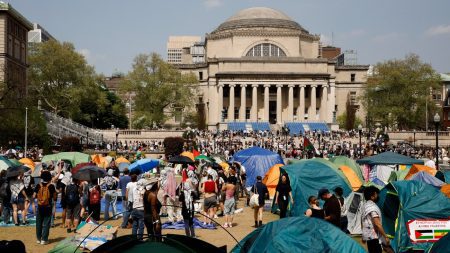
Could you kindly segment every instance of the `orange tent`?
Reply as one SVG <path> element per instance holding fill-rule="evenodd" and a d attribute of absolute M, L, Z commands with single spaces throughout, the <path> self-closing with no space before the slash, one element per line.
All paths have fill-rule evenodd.
<path fill-rule="evenodd" d="M 127 163 L 130 164 L 130 160 L 129 162 L 126 158 L 122 157 L 120 157 L 116 159 L 115 162 L 117 164 L 123 163 Z"/>
<path fill-rule="evenodd" d="M 342 164 L 339 168 L 347 178 L 353 190 L 354 191 L 358 190 L 362 185 L 362 183 L 355 171 L 350 168 L 350 167 L 343 165 Z"/>
<path fill-rule="evenodd" d="M 449 198 L 450 198 L 450 184 L 445 184 L 447 185 L 443 185 L 441 188 L 441 192 Z"/>
<path fill-rule="evenodd" d="M 267 187 L 268 189 L 270 198 L 273 198 L 275 194 L 277 185 L 279 181 L 280 175 L 280 167 L 285 165 L 281 164 L 275 164 L 274 166 L 269 169 L 269 170 L 265 175 L 262 181 Z"/>
<path fill-rule="evenodd" d="M 433 176 L 435 176 L 437 171 L 436 169 L 424 165 L 414 164 L 413 164 L 405 178 L 405 180 L 409 180 L 413 175 L 421 171 L 424 171 L 428 173 Z"/>
<path fill-rule="evenodd" d="M 91 155 L 91 161 L 95 163 L 98 166 L 105 169 L 106 168 L 109 166 L 109 161 L 104 157 L 98 154 L 94 154 L 96 155 Z"/>
<path fill-rule="evenodd" d="M 35 168 L 35 164 L 31 159 L 27 158 L 23 158 L 19 160 L 19 162 L 30 168 L 33 172 Z"/>
<path fill-rule="evenodd" d="M 195 158 L 193 153 L 186 151 L 184 152 L 182 152 L 181 155 L 182 156 L 188 157 L 189 158 L 193 161 L 195 161 Z"/>

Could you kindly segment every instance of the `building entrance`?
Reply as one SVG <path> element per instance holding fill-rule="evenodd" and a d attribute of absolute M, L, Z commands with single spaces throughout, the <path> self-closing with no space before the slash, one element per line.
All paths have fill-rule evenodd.
<path fill-rule="evenodd" d="M 270 124 L 274 124 L 278 122 L 276 122 L 277 116 L 277 112 L 276 108 L 277 102 L 275 101 L 269 101 L 269 120 Z"/>

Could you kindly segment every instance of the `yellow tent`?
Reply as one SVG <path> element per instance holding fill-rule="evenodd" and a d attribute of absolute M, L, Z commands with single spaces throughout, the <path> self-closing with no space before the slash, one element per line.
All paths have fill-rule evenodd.
<path fill-rule="evenodd" d="M 425 166 L 426 165 L 413 164 L 405 178 L 405 180 L 409 180 L 413 175 L 421 171 L 424 171 L 428 173 L 433 176 L 435 176 L 437 171 L 437 170 L 431 167 Z"/>
<path fill-rule="evenodd" d="M 342 164 L 339 168 L 347 178 L 353 190 L 354 191 L 358 190 L 362 185 L 362 183 L 360 179 L 353 169 L 352 171 L 352 169 L 350 167 L 343 165 Z"/>
<path fill-rule="evenodd" d="M 182 156 L 188 157 L 189 158 L 193 161 L 195 161 L 195 158 L 193 153 L 192 152 L 184 151 L 186 152 L 182 152 L 181 155 Z"/>
<path fill-rule="evenodd" d="M 269 192 L 269 195 L 271 199 L 274 197 L 276 190 L 277 185 L 279 181 L 280 175 L 280 167 L 284 165 L 282 164 L 276 164 L 272 167 L 271 167 L 264 177 L 262 181 L 267 187 Z"/>
<path fill-rule="evenodd" d="M 33 172 L 35 168 L 35 164 L 31 159 L 27 158 L 23 158 L 19 160 L 19 162 L 30 168 Z"/>
<path fill-rule="evenodd" d="M 126 163 L 130 164 L 130 161 L 129 161 L 125 158 L 121 156 L 122 157 L 117 158 L 115 161 L 116 165 L 120 164 L 121 163 Z"/>

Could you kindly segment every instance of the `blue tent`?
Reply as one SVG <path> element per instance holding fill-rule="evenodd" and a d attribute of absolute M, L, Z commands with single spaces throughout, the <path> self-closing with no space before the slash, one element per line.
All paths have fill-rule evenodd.
<path fill-rule="evenodd" d="M 419 181 L 424 182 L 439 189 L 446 183 L 443 182 L 437 178 L 424 171 L 421 171 L 417 173 L 409 180 Z"/>
<path fill-rule="evenodd" d="M 319 252 L 340 253 L 344 252 L 361 253 L 366 252 L 357 242 L 343 232 L 338 228 L 328 222 L 318 219 L 302 216 L 298 217 L 290 217 L 271 222 L 260 228 L 255 230 L 248 235 L 236 246 L 232 249 L 231 253 L 264 253 L 268 252 L 272 253 L 283 252 L 283 253 L 290 252 L 314 253 Z"/>
<path fill-rule="evenodd" d="M 159 166 L 159 160 L 151 159 L 140 159 L 142 160 L 138 160 L 130 165 L 129 166 L 129 171 L 132 172 L 140 174 L 140 173 L 144 173 L 158 166 Z"/>
<path fill-rule="evenodd" d="M 282 169 L 288 173 L 292 190 L 292 192 L 295 203 L 291 211 L 291 216 L 303 216 L 305 211 L 309 208 L 308 199 L 311 196 L 317 196 L 318 192 L 321 188 L 326 188 L 332 191 L 339 186 L 343 188 L 345 197 L 349 195 L 352 191 L 350 184 L 345 176 L 336 165 L 322 158 L 313 158 L 315 159 L 303 160 L 294 164 L 283 166 Z"/>
<path fill-rule="evenodd" d="M 432 246 L 432 242 L 413 243 L 409 237 L 407 223 L 413 220 L 420 219 L 448 219 L 450 216 L 450 199 L 440 192 L 438 189 L 423 182 L 410 180 L 412 181 L 398 181 L 389 183 L 380 193 L 378 204 L 382 212 L 382 221 L 384 230 L 392 238 L 391 244 L 395 252 L 404 252 L 408 250 L 425 250 L 425 253 Z"/>
<path fill-rule="evenodd" d="M 248 187 L 254 185 L 256 181 L 256 177 L 259 176 L 263 177 L 270 168 L 276 164 L 284 164 L 283 160 L 280 155 L 271 151 L 258 147 L 253 147 L 237 152 L 230 160 L 230 162 L 239 162 L 245 167 L 247 176 L 246 186 Z"/>

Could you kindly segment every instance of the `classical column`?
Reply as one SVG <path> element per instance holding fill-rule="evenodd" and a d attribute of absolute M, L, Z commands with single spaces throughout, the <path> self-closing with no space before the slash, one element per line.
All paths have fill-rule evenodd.
<path fill-rule="evenodd" d="M 239 120 L 241 121 L 245 121 L 246 119 L 246 89 L 247 85 L 245 84 L 241 84 L 241 100 L 239 114 Z"/>
<path fill-rule="evenodd" d="M 229 87 L 230 87 L 229 94 L 229 99 L 228 116 L 228 121 L 234 121 L 234 115 L 235 99 L 235 95 L 234 90 L 235 84 L 230 84 Z"/>
<path fill-rule="evenodd" d="M 320 115 L 320 120 L 326 121 L 327 123 L 328 119 L 328 115 L 327 114 L 328 110 L 327 106 L 328 100 L 328 88 L 326 84 L 322 85 L 322 94 L 321 98 Z"/>
<path fill-rule="evenodd" d="M 219 122 L 221 122 L 223 121 L 222 117 L 223 105 L 223 84 L 219 84 L 218 87 L 218 103 L 218 108 Z"/>
<path fill-rule="evenodd" d="M 277 99 L 276 103 L 277 119 L 277 124 L 281 124 L 282 120 L 282 86 L 284 85 L 278 84 L 277 87 Z"/>
<path fill-rule="evenodd" d="M 265 121 L 269 121 L 269 89 L 270 85 L 266 84 L 264 86 L 264 119 Z"/>
<path fill-rule="evenodd" d="M 316 89 L 317 85 L 316 84 L 312 84 L 314 85 L 311 85 L 310 101 L 311 101 L 308 114 L 309 114 L 308 120 L 316 120 Z"/>
<path fill-rule="evenodd" d="M 253 84 L 252 87 L 252 102 L 251 115 L 251 119 L 252 121 L 256 121 L 258 120 L 258 116 L 257 97 L 257 90 L 258 86 L 257 84 Z"/>
<path fill-rule="evenodd" d="M 303 84 L 300 85 L 299 100 L 299 104 L 298 113 L 297 113 L 299 121 L 303 121 L 304 120 L 305 108 L 305 85 Z"/>
<path fill-rule="evenodd" d="M 329 121 L 329 122 L 336 123 L 334 122 L 333 121 L 333 114 L 335 111 L 335 95 L 336 97 L 335 90 L 335 79 L 330 79 L 330 94 L 328 100 Z"/>
<path fill-rule="evenodd" d="M 294 105 L 293 94 L 294 96 L 293 91 L 294 86 L 295 85 L 291 84 L 287 86 L 289 87 L 288 99 L 288 114 L 287 121 L 293 122 L 293 109 Z"/>

